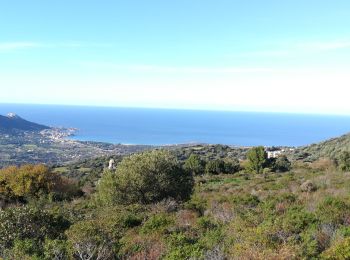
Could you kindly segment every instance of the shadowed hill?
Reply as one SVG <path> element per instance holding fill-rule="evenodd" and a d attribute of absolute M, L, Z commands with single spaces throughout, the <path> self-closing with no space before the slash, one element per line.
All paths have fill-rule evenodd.
<path fill-rule="evenodd" d="M 0 132 L 3 133 L 12 133 L 12 132 L 17 130 L 28 131 L 40 131 L 45 129 L 49 129 L 50 127 L 31 122 L 24 119 L 16 115 L 16 114 L 11 113 L 6 116 L 4 116 L 0 115 Z"/>

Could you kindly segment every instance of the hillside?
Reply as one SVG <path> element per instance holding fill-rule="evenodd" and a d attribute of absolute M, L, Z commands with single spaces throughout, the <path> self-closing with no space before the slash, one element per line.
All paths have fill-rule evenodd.
<path fill-rule="evenodd" d="M 2 145 L 8 152 L 17 150 L 10 159 L 23 164 L 26 158 L 19 162 L 19 155 L 32 154 L 31 163 L 38 155 L 40 160 L 50 165 L 59 158 L 74 159 L 79 162 L 57 164 L 49 169 L 42 165 L 2 168 L 0 174 L 0 222 L 5 224 L 0 225 L 0 258 L 7 259 L 54 259 L 58 253 L 64 259 L 80 259 L 78 254 L 86 254 L 92 259 L 286 259 L 349 259 L 350 229 L 350 172 L 342 171 L 332 162 L 327 164 L 295 162 L 282 172 L 276 168 L 277 160 L 264 161 L 265 170 L 258 174 L 250 165 L 257 161 L 249 155 L 249 148 L 232 147 L 224 145 L 206 145 L 202 144 L 160 147 L 126 146 L 101 143 L 72 141 L 64 138 L 51 138 L 54 128 L 41 132 L 21 137 L 25 142 L 15 145 Z M 349 148 L 350 134 L 294 150 L 292 156 L 299 160 L 312 161 L 322 157 L 337 158 L 340 152 Z M 107 170 L 109 159 L 114 159 L 116 169 Z M 156 150 L 134 155 L 140 151 L 152 148 Z M 25 144 L 30 140 L 36 140 L 35 145 Z M 47 151 L 51 152 L 51 160 L 45 161 L 49 157 Z M 6 153 L 3 147 L 0 157 Z M 237 167 L 231 164 L 237 162 Z M 29 233 L 25 230 L 35 230 Z"/>
<path fill-rule="evenodd" d="M 296 149 L 291 155 L 291 158 L 297 160 L 302 160 L 311 162 L 316 160 L 320 158 L 324 158 L 337 159 L 343 151 L 350 151 L 350 133 L 339 137 L 330 139 L 316 144 L 312 144 L 307 146 Z"/>
<path fill-rule="evenodd" d="M 12 133 L 19 130 L 22 131 L 42 131 L 40 130 L 50 129 L 50 127 L 31 122 L 24 119 L 15 114 L 11 113 L 10 113 L 6 116 L 4 116 L 0 115 L 0 133 Z"/>
<path fill-rule="evenodd" d="M 133 152 L 131 145 L 128 153 L 112 153 L 94 158 L 89 158 L 70 163 L 53 165 L 53 171 L 61 174 L 64 176 L 75 179 L 82 185 L 86 185 L 94 187 L 96 182 L 101 176 L 103 170 L 107 168 L 109 160 L 113 159 L 117 165 L 124 157 L 135 152 L 140 152 L 147 148 L 142 146 L 136 147 Z M 228 160 L 232 160 L 236 158 L 240 159 L 245 158 L 245 155 L 248 149 L 246 148 L 231 147 L 226 145 L 213 145 L 198 144 L 194 145 L 168 146 L 161 148 L 171 151 L 176 157 L 182 166 L 191 154 L 195 154 L 199 156 L 202 161 L 218 160 L 223 159 Z M 158 147 L 147 147 L 150 149 Z"/>
<path fill-rule="evenodd" d="M 0 168 L 9 165 L 21 165 L 27 163 L 44 163 L 48 165 L 61 164 L 65 164 L 69 162 L 75 162 L 86 159 L 91 159 L 97 157 L 111 155 L 124 155 L 150 148 L 149 146 L 127 145 L 113 144 L 94 142 L 87 142 L 72 140 L 67 138 L 75 133 L 76 129 L 72 128 L 65 128 L 49 127 L 25 120 L 15 114 L 11 113 L 6 116 L 0 116 Z"/>
<path fill-rule="evenodd" d="M 0 257 L 4 259 L 78 259 L 83 254 L 93 259 L 165 259 L 169 260 L 202 259 L 335 259 L 350 259 L 350 174 L 331 167 L 324 168 L 316 163 L 299 163 L 287 172 L 267 172 L 263 174 L 256 174 L 242 164 L 240 171 L 233 171 L 226 174 L 210 174 L 203 172 L 193 176 L 183 169 L 178 159 L 165 151 L 151 151 L 142 155 L 135 155 L 125 159 L 115 158 L 118 163 L 116 171 L 103 171 L 109 158 L 82 162 L 69 169 L 81 171 L 81 178 L 85 178 L 82 167 L 95 168 L 97 177 L 96 189 L 89 187 L 86 183 L 60 175 L 62 168 L 54 172 L 40 165 L 34 166 L 25 165 L 19 168 L 9 168 L 0 170 L 0 194 L 4 209 L 0 211 Z M 216 160 L 207 155 L 209 161 Z M 207 146 L 206 151 L 213 149 Z"/>

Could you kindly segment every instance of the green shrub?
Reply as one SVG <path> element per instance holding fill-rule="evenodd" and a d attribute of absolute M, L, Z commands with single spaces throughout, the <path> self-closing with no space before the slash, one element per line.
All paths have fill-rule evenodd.
<path fill-rule="evenodd" d="M 184 233 L 173 233 L 168 239 L 168 248 L 169 246 L 168 252 L 164 259 L 170 260 L 187 259 L 197 259 L 202 257 L 203 253 L 203 248 L 199 245 L 195 239 L 187 237 Z"/>
<path fill-rule="evenodd" d="M 67 242 L 64 240 L 54 240 L 46 239 L 44 245 L 44 254 L 45 260 L 57 259 L 58 260 L 63 259 L 61 260 L 68 259 L 69 255 Z"/>
<path fill-rule="evenodd" d="M 120 201 L 119 193 L 117 183 L 117 176 L 114 172 L 110 171 L 105 171 L 102 176 L 98 183 L 97 189 L 96 204 L 100 206 L 110 206 L 118 204 Z"/>
<path fill-rule="evenodd" d="M 202 247 L 208 250 L 210 250 L 216 247 L 221 244 L 224 240 L 225 238 L 221 228 L 219 227 L 216 228 L 208 231 L 204 233 L 201 237 L 198 242 Z"/>
<path fill-rule="evenodd" d="M 201 215 L 203 215 L 205 210 L 206 210 L 207 206 L 207 201 L 202 197 L 197 195 L 197 194 L 193 194 L 195 195 L 191 197 L 191 199 L 184 204 L 185 209 L 193 210 L 197 212 Z"/>
<path fill-rule="evenodd" d="M 350 152 L 346 151 L 345 151 L 341 153 L 338 160 L 339 168 L 343 171 L 350 171 Z"/>
<path fill-rule="evenodd" d="M 98 208 L 98 210 L 94 221 L 103 229 L 108 231 L 109 236 L 113 237 L 117 239 L 124 234 L 125 231 L 131 228 L 133 228 L 141 225 L 146 215 L 146 209 L 140 205 L 134 204 L 136 205 L 122 206 L 103 208 Z"/>
<path fill-rule="evenodd" d="M 224 162 L 224 166 L 223 173 L 230 174 L 236 173 L 237 172 L 241 169 L 239 161 L 236 159 L 225 159 Z"/>
<path fill-rule="evenodd" d="M 321 259 L 333 260 L 344 259 L 350 259 L 350 238 L 346 238 L 346 239 L 340 241 L 336 243 L 323 253 L 322 252 Z"/>
<path fill-rule="evenodd" d="M 343 199 L 334 197 L 327 197 L 318 205 L 316 213 L 319 218 L 322 222 L 327 224 L 331 223 L 335 225 L 339 225 L 343 224 L 346 219 L 349 215 L 350 208 L 349 204 L 344 201 Z"/>
<path fill-rule="evenodd" d="M 267 154 L 265 151 L 264 147 L 260 146 L 258 147 L 254 147 L 249 150 L 247 154 L 248 164 L 247 166 L 248 170 L 249 170 L 254 173 L 259 174 L 263 173 L 263 169 L 268 166 L 267 163 Z"/>
<path fill-rule="evenodd" d="M 209 160 L 206 164 L 205 169 L 205 173 L 209 175 L 228 174 L 232 174 L 238 172 L 240 169 L 240 165 L 238 160 L 236 159 L 228 159 L 226 158 L 225 160 L 221 159 Z"/>
<path fill-rule="evenodd" d="M 115 248 L 112 246 L 117 244 L 116 238 L 112 234 L 113 230 L 110 230 L 110 226 L 105 224 L 103 221 L 91 220 L 87 220 L 78 222 L 71 226 L 66 232 L 68 243 L 70 249 L 70 253 L 73 258 L 82 259 L 108 259 L 113 258 L 116 254 Z"/>
<path fill-rule="evenodd" d="M 159 231 L 164 231 L 170 224 L 174 223 L 173 219 L 167 215 L 163 214 L 158 214 L 160 215 L 154 215 L 149 218 L 144 224 L 141 229 L 141 232 L 147 234 L 147 233 L 151 233 Z"/>
<path fill-rule="evenodd" d="M 146 152 L 140 154 L 136 154 L 126 158 L 119 164 L 115 173 L 110 172 L 106 172 L 101 179 L 98 188 L 97 196 L 100 203 L 106 205 L 138 203 L 145 204 L 157 202 L 167 198 L 172 198 L 178 200 L 186 200 L 191 195 L 194 183 L 193 176 L 187 172 L 183 170 L 173 155 L 166 151 L 158 150 Z"/>
<path fill-rule="evenodd" d="M 12 248 L 8 250 L 6 250 L 4 254 L 6 260 L 7 259 L 12 259 L 31 260 L 38 260 L 42 259 L 41 252 L 42 254 L 42 249 L 37 241 L 33 239 L 25 239 L 23 240 L 15 240 Z"/>
<path fill-rule="evenodd" d="M 264 200 L 263 205 L 264 208 L 268 208 L 270 210 L 274 210 L 277 204 L 280 203 L 284 203 L 288 205 L 295 203 L 297 198 L 295 194 L 291 193 L 283 193 L 276 196 L 269 196 Z"/>
<path fill-rule="evenodd" d="M 240 205 L 248 208 L 253 208 L 257 206 L 260 202 L 259 198 L 257 196 L 249 194 L 241 194 L 243 195 L 238 195 L 233 198 L 232 201 L 236 206 Z"/>
<path fill-rule="evenodd" d="M 283 156 L 279 156 L 274 162 L 272 167 L 274 171 L 279 172 L 285 172 L 290 171 L 291 167 L 291 163 L 285 155 L 281 155 Z"/>
<path fill-rule="evenodd" d="M 141 225 L 142 221 L 142 218 L 139 216 L 133 214 L 133 213 L 129 213 L 125 215 L 124 215 L 121 221 L 122 225 L 122 227 L 126 228 L 130 228 L 135 227 Z"/>
<path fill-rule="evenodd" d="M 216 175 L 222 173 L 223 173 L 225 165 L 224 166 L 224 161 L 223 161 L 219 159 L 214 159 L 216 160 L 211 160 L 206 163 L 205 172 L 207 174 L 212 175 Z"/>
<path fill-rule="evenodd" d="M 283 230 L 284 230 L 291 233 L 298 234 L 300 233 L 310 226 L 316 223 L 317 222 L 317 218 L 316 217 L 313 213 L 307 211 L 302 207 L 298 206 L 294 206 L 294 207 L 289 208 L 285 214 L 285 215 L 281 216 L 282 220 L 282 226 Z"/>
<path fill-rule="evenodd" d="M 315 229 L 311 229 L 304 232 L 301 235 L 301 254 L 307 259 L 317 259 L 317 257 L 321 251 L 319 246 L 318 242 L 315 237 Z"/>
<path fill-rule="evenodd" d="M 36 209 L 27 207 L 15 207 L 13 208 L 9 208 L 5 210 L 0 210 L 0 250 L 11 247 L 15 240 L 19 240 L 32 239 L 40 241 L 44 241 L 45 237 L 52 238 L 57 238 L 63 231 L 69 227 L 69 222 L 61 216 L 54 216 L 46 211 Z"/>
<path fill-rule="evenodd" d="M 217 227 L 216 223 L 210 218 L 208 216 L 204 216 L 197 219 L 197 224 L 198 228 L 199 228 L 206 231 L 214 228 Z"/>
<path fill-rule="evenodd" d="M 345 237 L 350 237 L 350 226 L 343 226 L 341 227 L 336 231 L 342 236 Z"/>
<path fill-rule="evenodd" d="M 3 197 L 7 199 L 19 199 L 27 197 L 38 197 L 43 194 L 47 194 L 55 190 L 56 186 L 60 184 L 61 180 L 59 176 L 51 171 L 46 166 L 42 165 L 24 165 L 20 167 L 12 166 L 0 170 L 0 197 Z"/>
<path fill-rule="evenodd" d="M 199 156 L 195 154 L 191 154 L 189 158 L 185 161 L 184 168 L 186 170 L 190 172 L 194 175 L 200 175 L 204 173 L 204 163 L 200 158 Z"/>

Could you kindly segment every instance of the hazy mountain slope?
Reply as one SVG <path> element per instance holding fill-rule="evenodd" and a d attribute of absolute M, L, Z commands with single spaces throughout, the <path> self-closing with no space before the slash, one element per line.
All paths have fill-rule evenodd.
<path fill-rule="evenodd" d="M 6 116 L 4 116 L 0 115 L 0 133 L 10 133 L 17 130 L 28 131 L 40 131 L 45 129 L 49 129 L 50 127 L 31 122 L 24 119 L 14 114 L 11 113 Z"/>

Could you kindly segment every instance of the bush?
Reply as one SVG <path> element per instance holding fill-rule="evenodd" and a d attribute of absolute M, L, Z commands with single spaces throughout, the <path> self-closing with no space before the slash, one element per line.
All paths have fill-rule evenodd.
<path fill-rule="evenodd" d="M 46 166 L 42 165 L 25 165 L 20 167 L 12 166 L 5 168 L 0 170 L 0 196 L 4 197 L 7 199 L 15 199 L 27 197 L 37 197 L 43 194 L 47 194 L 55 190 L 55 186 L 61 181 L 58 175 L 50 171 Z"/>
<path fill-rule="evenodd" d="M 0 254 L 1 256 L 1 251 L 12 246 L 15 240 L 19 240 L 32 239 L 38 241 L 44 241 L 45 238 L 55 238 L 62 234 L 64 230 L 68 228 L 69 222 L 61 217 L 55 217 L 46 211 L 25 207 L 17 207 L 13 208 L 9 208 L 0 212 Z"/>
<path fill-rule="evenodd" d="M 336 243 L 327 250 L 321 255 L 321 259 L 327 259 L 331 260 L 342 259 L 350 259 L 350 238 L 346 238 L 346 239 L 340 241 Z"/>
<path fill-rule="evenodd" d="M 166 227 L 175 222 L 170 218 L 170 217 L 164 214 L 160 214 L 158 215 L 154 215 L 149 218 L 144 224 L 142 227 L 141 231 L 146 234 L 147 234 L 159 231 L 164 231 Z"/>
<path fill-rule="evenodd" d="M 119 203 L 121 199 L 119 196 L 120 191 L 118 190 L 117 179 L 117 175 L 113 172 L 109 171 L 105 171 L 102 176 L 98 183 L 97 188 L 96 201 L 97 205 L 103 206 L 114 205 Z"/>
<path fill-rule="evenodd" d="M 108 231 L 104 228 L 103 223 L 93 220 L 83 221 L 78 222 L 70 227 L 70 229 L 66 231 L 66 235 L 68 239 L 68 244 L 70 248 L 71 254 L 74 258 L 81 259 L 111 259 L 115 253 L 113 249 L 113 244 L 115 242 L 110 235 Z"/>
<path fill-rule="evenodd" d="M 168 254 L 163 258 L 169 260 L 186 259 L 199 259 L 202 257 L 203 253 L 203 248 L 199 245 L 195 239 L 188 237 L 183 233 L 175 233 L 170 236 L 168 240 L 169 250 Z"/>
<path fill-rule="evenodd" d="M 292 233 L 297 234 L 302 232 L 303 230 L 317 222 L 316 216 L 314 214 L 307 211 L 303 208 L 299 206 L 296 206 L 289 208 L 286 213 L 282 218 L 282 224 L 283 230 Z"/>
<path fill-rule="evenodd" d="M 339 168 L 343 171 L 350 171 L 350 152 L 346 151 L 344 151 L 340 156 L 338 160 Z"/>
<path fill-rule="evenodd" d="M 303 182 L 300 186 L 301 191 L 304 192 L 312 192 L 317 190 L 317 188 L 314 183 L 310 180 L 306 180 L 308 181 Z"/>
<path fill-rule="evenodd" d="M 340 198 L 330 197 L 324 199 L 324 201 L 319 204 L 316 212 L 319 218 L 323 223 L 328 224 L 341 225 L 345 222 L 349 215 L 350 207 L 345 201 Z"/>
<path fill-rule="evenodd" d="M 224 169 L 223 173 L 232 174 L 238 172 L 240 169 L 240 164 L 238 160 L 236 159 L 228 159 L 224 160 Z"/>
<path fill-rule="evenodd" d="M 139 212 L 145 210 L 137 205 L 133 205 L 125 207 L 118 207 L 99 209 L 94 217 L 95 218 L 79 221 L 72 225 L 65 233 L 67 240 L 70 256 L 74 259 L 115 259 L 118 254 L 120 247 L 120 240 L 128 229 L 141 225 L 142 213 L 140 215 Z"/>
<path fill-rule="evenodd" d="M 194 180 L 192 175 L 182 169 L 174 156 L 169 152 L 161 150 L 155 150 L 133 155 L 124 159 L 118 166 L 116 172 L 106 172 L 99 182 L 98 189 L 98 198 L 102 204 L 125 204 L 136 203 L 147 204 L 157 202 L 167 198 L 172 198 L 178 200 L 187 200 L 191 194 L 194 184 Z"/>
<path fill-rule="evenodd" d="M 78 182 L 72 179 L 65 177 L 60 177 L 55 184 L 55 187 L 52 195 L 54 196 L 55 200 L 69 200 L 75 197 L 79 197 L 83 196 L 83 192 L 82 191 L 79 187 Z"/>
<path fill-rule="evenodd" d="M 67 242 L 64 240 L 54 240 L 46 239 L 44 245 L 44 255 L 45 259 L 49 260 L 54 259 L 61 260 L 68 259 L 68 255 L 69 255 Z"/>
<path fill-rule="evenodd" d="M 207 201 L 202 197 L 195 194 L 195 195 L 191 197 L 191 199 L 184 204 L 185 209 L 193 210 L 194 211 L 198 212 L 201 216 L 205 214 L 204 213 L 208 205 L 207 206 Z"/>
<path fill-rule="evenodd" d="M 220 159 L 214 159 L 216 160 L 211 160 L 207 162 L 205 169 L 205 173 L 210 175 L 227 174 L 234 173 L 238 171 L 239 171 L 240 167 L 238 160 L 234 160 L 228 159 L 224 160 Z"/>
<path fill-rule="evenodd" d="M 249 150 L 247 154 L 248 163 L 247 168 L 248 166 L 248 170 L 252 171 L 254 173 L 259 174 L 263 173 L 263 169 L 267 166 L 267 154 L 265 151 L 264 147 L 260 146 L 258 147 L 254 147 Z"/>
<path fill-rule="evenodd" d="M 224 162 L 222 160 L 216 159 L 217 160 L 212 160 L 207 162 L 205 169 L 205 173 L 211 175 L 216 175 L 222 173 L 224 169 Z"/>
<path fill-rule="evenodd" d="M 244 194 L 242 195 L 238 195 L 234 197 L 233 196 L 232 202 L 233 202 L 235 206 L 243 206 L 249 208 L 253 208 L 259 205 L 260 201 L 258 197 L 254 195 L 248 194 Z"/>
<path fill-rule="evenodd" d="M 291 168 L 291 163 L 285 155 L 282 155 L 277 158 L 274 163 L 273 166 L 274 171 L 279 172 L 286 172 L 290 170 Z"/>
<path fill-rule="evenodd" d="M 198 155 L 192 154 L 191 154 L 189 158 L 185 161 L 184 168 L 186 170 L 190 172 L 194 175 L 200 175 L 204 173 L 204 163 L 200 158 Z"/>
<path fill-rule="evenodd" d="M 31 260 L 37 260 L 42 259 L 41 256 L 42 250 L 39 244 L 36 240 L 32 239 L 25 239 L 23 240 L 15 240 L 14 243 L 13 247 L 10 249 L 5 251 L 4 255 L 5 259 L 12 259 Z"/>

